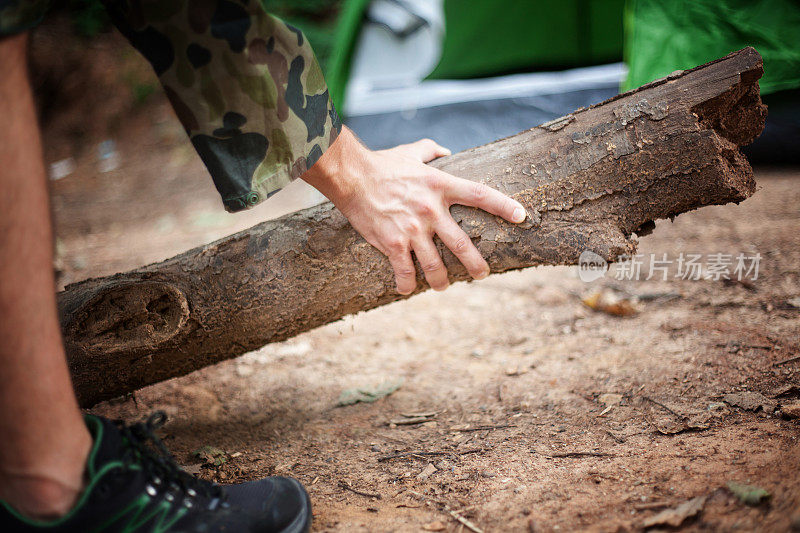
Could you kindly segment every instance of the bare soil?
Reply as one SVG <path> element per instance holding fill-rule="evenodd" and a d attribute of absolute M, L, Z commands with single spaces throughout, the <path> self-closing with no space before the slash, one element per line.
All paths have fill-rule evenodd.
<path fill-rule="evenodd" d="M 758 280 L 744 284 L 709 280 L 617 281 L 614 268 L 602 279 L 585 284 L 570 267 L 530 269 L 430 293 L 355 316 L 239 358 L 138 392 L 134 397 L 98 405 L 92 412 L 133 421 L 161 408 L 171 417 L 162 434 L 178 461 L 205 478 L 227 484 L 276 474 L 300 478 L 312 495 L 316 531 L 468 531 L 448 510 L 484 531 L 639 531 L 647 518 L 697 496 L 707 497 L 701 513 L 682 522 L 685 531 L 800 531 L 800 421 L 781 416 L 781 407 L 800 400 L 800 360 L 783 362 L 800 354 L 800 309 L 791 303 L 800 295 L 800 170 L 757 169 L 758 193 L 744 204 L 704 209 L 658 225 L 652 235 L 642 238 L 640 252 L 677 259 L 679 253 L 761 253 Z M 163 99 L 156 95 L 130 113 L 121 128 L 85 136 L 78 151 L 64 138 L 64 129 L 53 126 L 46 133 L 48 163 L 76 153 L 76 172 L 52 183 L 60 284 L 124 270 L 167 257 L 277 215 L 302 203 L 303 192 L 279 195 L 246 214 L 226 215 L 209 179 Z M 590 310 L 580 299 L 600 287 L 642 297 L 640 314 L 622 318 Z M 371 387 L 402 378 L 400 390 L 373 403 L 336 407 L 344 389 Z M 772 498 L 754 508 L 739 502 L 725 486 L 731 480 L 766 488 Z M 100 174 L 94 145 L 112 134 L 120 153 L 120 168 Z M 755 391 L 767 397 L 768 408 L 749 411 L 722 402 L 725 393 Z M 224 464 L 203 464 L 193 453 L 204 445 L 224 451 Z M 395 426 L 389 422 L 414 413 L 434 413 L 427 423 Z M 92 52 L 113 59 L 115 47 Z"/>

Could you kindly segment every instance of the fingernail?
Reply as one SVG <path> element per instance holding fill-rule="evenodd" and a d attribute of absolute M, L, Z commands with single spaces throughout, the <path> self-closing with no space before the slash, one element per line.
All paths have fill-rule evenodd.
<path fill-rule="evenodd" d="M 474 279 L 479 280 L 485 279 L 490 274 L 490 270 L 489 269 L 485 269 L 487 270 L 483 271 L 475 276 L 474 275 Z"/>
<path fill-rule="evenodd" d="M 444 156 L 448 156 L 452 154 L 451 150 L 447 148 L 443 147 L 442 146 L 442 151 L 444 155 Z"/>
<path fill-rule="evenodd" d="M 519 223 L 523 222 L 526 218 L 526 213 L 525 209 L 521 206 L 515 208 L 512 217 L 512 221 L 515 223 Z"/>

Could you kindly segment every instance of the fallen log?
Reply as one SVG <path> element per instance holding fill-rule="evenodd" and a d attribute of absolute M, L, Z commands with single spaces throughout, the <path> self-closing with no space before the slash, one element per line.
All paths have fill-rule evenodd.
<path fill-rule="evenodd" d="M 484 212 L 456 205 L 450 211 L 476 244 L 495 273 L 532 266 L 576 264 L 581 251 L 591 250 L 610 262 L 635 251 L 635 233 L 642 233 L 656 221 L 704 206 L 745 200 L 756 190 L 751 168 L 738 147 L 753 141 L 762 131 L 766 115 L 757 81 L 763 73 L 761 56 L 749 47 L 701 67 L 676 73 L 640 88 L 505 139 L 434 161 L 431 165 L 453 174 L 490 185 L 518 199 L 529 210 L 527 222 L 514 226 Z M 61 323 L 74 384 L 82 406 L 88 406 L 291 337 L 348 315 L 399 300 L 389 262 L 353 230 L 346 220 L 329 202 L 259 225 L 156 264 L 107 277 L 72 284 L 58 295 Z M 452 281 L 468 280 L 467 273 L 453 255 L 438 242 Z M 420 272 L 418 292 L 428 289 Z"/>

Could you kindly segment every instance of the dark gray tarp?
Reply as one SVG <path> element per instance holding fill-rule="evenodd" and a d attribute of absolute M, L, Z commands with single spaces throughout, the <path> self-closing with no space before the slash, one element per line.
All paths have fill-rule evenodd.
<path fill-rule="evenodd" d="M 619 93 L 616 82 L 607 86 L 560 93 L 556 94 L 462 102 L 411 110 L 350 117 L 345 121 L 371 149 L 382 149 L 428 137 L 455 152 L 494 141 L 536 126 L 580 108 L 602 101 Z"/>

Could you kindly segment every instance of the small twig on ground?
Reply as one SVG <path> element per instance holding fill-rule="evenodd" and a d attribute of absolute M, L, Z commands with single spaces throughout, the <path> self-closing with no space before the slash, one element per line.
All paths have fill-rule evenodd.
<path fill-rule="evenodd" d="M 770 350 L 773 348 L 773 345 L 757 344 L 746 344 L 733 341 L 732 342 L 716 343 L 716 347 L 741 348 L 757 349 Z"/>
<path fill-rule="evenodd" d="M 610 404 L 601 412 L 596 416 L 598 417 L 602 417 L 613 409 L 615 405 L 614 404 Z"/>
<path fill-rule="evenodd" d="M 434 417 L 422 416 L 416 416 L 416 417 L 393 419 L 386 424 L 391 425 L 411 425 L 420 424 L 436 420 Z"/>
<path fill-rule="evenodd" d="M 433 411 L 428 412 L 406 413 L 401 413 L 401 416 L 405 418 L 415 418 L 419 417 L 432 418 L 437 416 L 441 412 Z"/>
<path fill-rule="evenodd" d="M 470 508 L 464 509 L 459 511 L 455 511 L 450 508 L 448 504 L 440 500 L 433 499 L 413 490 L 407 492 L 421 500 L 437 504 L 448 514 L 462 525 L 474 533 L 483 533 L 483 530 L 473 523 L 459 514 L 459 513 L 464 512 Z"/>
<path fill-rule="evenodd" d="M 412 505 L 404 503 L 400 503 L 395 506 L 397 508 L 407 508 L 414 509 L 422 507 L 425 504 L 416 505 Z"/>
<path fill-rule="evenodd" d="M 457 432 L 471 432 L 487 430 L 491 430 L 509 428 L 517 427 L 516 425 L 504 424 L 502 425 L 488 425 L 478 426 L 471 428 L 466 428 L 462 429 L 452 430 L 450 431 Z"/>
<path fill-rule="evenodd" d="M 729 286 L 734 286 L 738 285 L 752 292 L 757 292 L 758 289 L 754 283 L 748 280 L 744 279 L 723 279 L 722 281 L 724 285 Z"/>
<path fill-rule="evenodd" d="M 619 443 L 623 443 L 625 442 L 625 438 L 619 436 L 614 433 L 610 430 L 603 427 L 603 431 L 610 436 L 617 442 Z"/>
<path fill-rule="evenodd" d="M 543 456 L 550 458 L 567 458 L 590 457 L 617 457 L 617 455 L 603 452 L 581 451 L 574 451 L 572 452 L 568 452 L 552 454 L 546 454 L 542 453 Z"/>
<path fill-rule="evenodd" d="M 467 519 L 463 517 L 454 511 L 450 510 L 447 510 L 448 514 L 456 520 L 461 524 L 470 530 L 475 533 L 483 533 L 483 530 Z"/>
<path fill-rule="evenodd" d="M 680 414 L 674 410 L 662 403 L 648 396 L 643 396 L 641 397 L 661 407 L 669 412 L 678 418 L 683 419 L 687 418 L 684 415 Z"/>
<path fill-rule="evenodd" d="M 384 456 L 378 458 L 377 462 L 383 462 L 395 459 L 410 457 L 417 457 L 421 458 L 433 456 L 458 455 L 465 455 L 473 453 L 477 453 L 487 451 L 487 448 L 476 448 L 460 451 L 414 451 L 398 453 Z"/>
<path fill-rule="evenodd" d="M 458 455 L 465 455 L 475 453 L 479 453 L 484 452 L 488 450 L 487 448 L 473 448 L 465 450 L 461 451 L 455 453 Z"/>
<path fill-rule="evenodd" d="M 796 356 L 794 356 L 777 362 L 772 365 L 773 366 L 778 366 L 791 363 L 798 361 L 800 361 L 800 355 Z"/>
<path fill-rule="evenodd" d="M 669 502 L 648 502 L 646 503 L 636 504 L 633 506 L 635 510 L 647 510 L 658 509 L 668 507 L 671 505 Z"/>
<path fill-rule="evenodd" d="M 383 462 L 395 459 L 415 456 L 419 457 L 436 456 L 448 455 L 448 452 L 434 451 L 430 452 L 418 451 L 408 452 L 398 453 L 390 455 L 384 456 L 377 458 L 378 462 Z"/>
<path fill-rule="evenodd" d="M 645 293 L 634 295 L 629 293 L 628 292 L 629 296 L 633 296 L 637 297 L 640 301 L 644 302 L 657 300 L 668 301 L 675 299 L 681 298 L 682 295 L 678 292 L 653 292 L 651 293 Z"/>
<path fill-rule="evenodd" d="M 371 493 L 359 490 L 352 487 L 344 481 L 339 481 L 339 486 L 356 494 L 363 496 L 372 498 L 381 499 L 381 495 L 376 493 Z"/>

